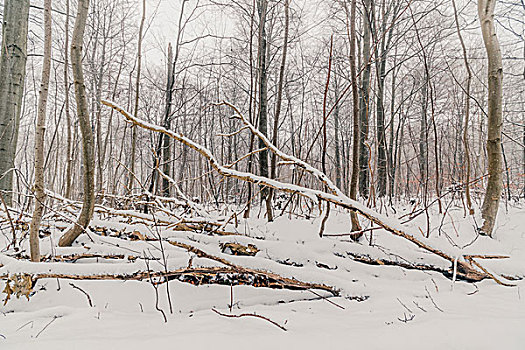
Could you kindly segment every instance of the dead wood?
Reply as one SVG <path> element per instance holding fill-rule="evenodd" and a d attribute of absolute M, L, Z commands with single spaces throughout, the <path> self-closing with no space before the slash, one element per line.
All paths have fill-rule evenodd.
<path fill-rule="evenodd" d="M 71 254 L 69 255 L 47 256 L 41 259 L 42 262 L 75 262 L 82 259 L 88 259 L 93 258 L 111 260 L 118 260 L 125 259 L 125 256 L 122 254 L 111 255 L 95 254 Z M 128 260 L 134 260 L 138 258 L 134 256 L 128 256 Z"/>
<path fill-rule="evenodd" d="M 321 284 L 315 284 L 303 282 L 290 278 L 285 277 L 266 271 L 242 267 L 235 264 L 225 259 L 207 253 L 195 247 L 183 243 L 172 241 L 167 241 L 172 245 L 182 248 L 197 255 L 197 257 L 210 259 L 221 263 L 231 268 L 239 273 L 245 273 L 257 276 L 265 276 L 281 285 L 291 287 L 288 289 L 317 289 L 324 290 L 333 294 L 334 295 L 338 295 L 339 291 L 331 287 Z"/>
<path fill-rule="evenodd" d="M 226 254 L 233 255 L 251 256 L 255 256 L 259 251 L 259 250 L 256 246 L 252 244 L 247 244 L 249 245 L 245 246 L 241 244 L 228 242 L 229 243 L 220 243 L 219 246 L 220 247 L 222 252 Z"/>
<path fill-rule="evenodd" d="M 205 157 L 211 166 L 222 176 L 235 178 L 244 181 L 265 186 L 293 194 L 297 194 L 313 201 L 325 201 L 342 208 L 357 212 L 372 222 L 394 235 L 404 238 L 420 248 L 436 255 L 448 261 L 451 265 L 457 263 L 457 272 L 470 281 L 478 281 L 488 278 L 496 280 L 494 275 L 487 273 L 485 269 L 480 268 L 478 263 L 474 264 L 466 258 L 459 260 L 432 246 L 416 238 L 407 232 L 406 228 L 396 220 L 390 220 L 358 202 L 347 197 L 331 181 L 326 175 L 303 161 L 285 154 L 276 147 L 252 125 L 234 108 L 238 118 L 256 135 L 264 142 L 267 147 L 278 155 L 282 160 L 292 162 L 309 172 L 321 181 L 332 193 L 312 189 L 296 185 L 284 183 L 268 178 L 230 169 L 221 165 L 215 156 L 206 148 L 183 135 L 139 119 L 112 102 L 103 100 L 103 104 L 112 108 L 121 114 L 132 123 L 148 130 L 161 133 L 176 140 L 193 149 Z M 222 104 L 233 108 L 231 104 L 224 102 Z"/>
<path fill-rule="evenodd" d="M 200 232 L 225 236 L 244 236 L 244 234 L 236 232 L 231 232 L 220 229 L 224 226 L 221 222 L 216 222 L 206 219 L 196 219 L 180 218 L 171 213 L 166 214 L 173 216 L 176 220 L 169 220 L 146 214 L 137 213 L 127 210 L 122 210 L 110 208 L 100 205 L 95 205 L 94 211 L 99 214 L 104 214 L 110 216 L 120 217 L 145 221 L 177 231 Z M 62 201 L 71 205 L 80 207 L 81 203 L 64 198 L 57 194 L 47 191 L 47 195 L 57 200 Z M 128 197 L 121 197 L 129 199 Z"/>
<path fill-rule="evenodd" d="M 325 291 L 334 295 L 339 295 L 338 291 L 331 287 L 325 285 L 305 282 L 281 276 L 273 273 L 251 269 L 228 267 L 203 267 L 201 268 L 186 268 L 174 270 L 166 272 L 139 271 L 129 274 L 96 274 L 88 275 L 57 273 L 39 273 L 31 275 L 33 283 L 39 279 L 48 279 L 91 280 L 131 280 L 140 281 L 153 279 L 160 279 L 157 283 L 161 283 L 172 280 L 178 280 L 185 283 L 190 283 L 196 285 L 215 284 L 231 286 L 232 285 L 249 285 L 255 287 L 263 287 L 275 289 L 300 290 L 309 290 L 314 289 Z M 5 275 L 0 278 L 6 278 L 9 276 Z"/>
<path fill-rule="evenodd" d="M 386 259 L 374 258 L 368 255 L 364 254 L 358 254 L 350 252 L 346 252 L 347 256 L 349 256 L 354 261 L 370 265 L 389 266 L 397 266 L 406 269 L 411 270 L 430 271 L 437 272 L 443 275 L 448 278 L 453 278 L 453 269 L 451 268 L 447 269 L 432 265 L 426 264 L 417 263 L 413 263 L 406 261 L 397 261 Z M 458 267 L 456 274 L 456 278 L 471 282 L 475 282 L 479 281 L 480 276 L 476 274 L 475 276 L 470 273 L 464 273 L 466 272 Z"/>

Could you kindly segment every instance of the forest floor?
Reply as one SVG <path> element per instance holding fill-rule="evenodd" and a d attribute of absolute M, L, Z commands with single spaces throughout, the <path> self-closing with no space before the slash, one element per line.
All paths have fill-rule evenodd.
<path fill-rule="evenodd" d="M 285 215 L 270 224 L 261 219 L 238 220 L 237 225 L 229 224 L 223 229 L 238 234 L 223 236 L 175 230 L 169 226 L 153 228 L 147 221 L 122 216 L 97 213 L 90 236 L 82 235 L 72 248 L 55 248 L 62 226 L 59 219 L 47 218 L 49 235 L 41 240 L 42 255 L 63 257 L 84 254 L 84 258 L 35 264 L 5 256 L 0 260 L 1 290 L 6 286 L 6 275 L 21 273 L 41 274 L 48 273 L 80 276 L 99 275 L 121 276 L 137 271 L 224 266 L 217 261 L 197 256 L 179 245 L 186 244 L 239 266 L 268 271 L 305 282 L 320 283 L 337 288 L 339 297 L 322 290 L 285 290 L 247 285 L 193 284 L 177 280 L 156 284 L 149 281 L 39 278 L 29 298 L 14 296 L 0 308 L 0 349 L 137 349 L 166 347 L 212 349 L 328 349 L 362 347 L 369 349 L 523 349 L 525 342 L 525 279 L 512 280 L 513 287 L 503 286 L 489 279 L 474 283 L 457 280 L 438 272 L 392 266 L 367 264 L 352 259 L 357 255 L 379 261 L 386 259 L 411 265 L 426 264 L 445 269 L 451 268 L 448 262 L 417 248 L 407 241 L 380 229 L 367 233 L 358 244 L 345 237 L 318 237 L 322 217 L 309 219 Z M 491 273 L 519 278 L 525 276 L 525 209 L 521 204 L 501 208 L 494 239 L 476 235 L 474 217 L 464 217 L 463 209 L 449 207 L 446 217 L 430 210 L 430 243 L 453 256 L 468 254 L 496 254 L 510 258 L 483 260 L 483 266 Z M 349 219 L 347 214 L 333 210 L 324 234 L 348 233 Z M 253 244 L 259 250 L 255 256 L 233 256 L 224 243 Z M 406 225 L 421 236 L 426 232 L 426 216 L 420 215 Z M 411 210 L 406 207 L 396 213 L 389 211 L 387 215 L 398 218 Z M 166 239 L 163 244 L 145 238 L 159 235 Z M 267 318 L 248 316 L 229 319 L 229 315 L 254 314 Z M 2 229 L 8 241 L 9 227 L 4 223 Z M 170 219 L 159 214 L 154 220 L 160 222 Z M 168 240 L 178 242 L 179 246 L 169 245 Z"/>

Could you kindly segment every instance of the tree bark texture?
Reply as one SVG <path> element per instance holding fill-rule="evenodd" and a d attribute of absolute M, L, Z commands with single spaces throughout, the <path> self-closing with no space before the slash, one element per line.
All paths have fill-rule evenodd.
<path fill-rule="evenodd" d="M 3 12 L 2 41 L 0 60 L 0 190 L 5 192 L 4 196 L 8 205 L 12 205 L 13 172 L 15 156 L 20 121 L 26 71 L 28 26 L 29 6 L 29 0 L 5 0 Z"/>

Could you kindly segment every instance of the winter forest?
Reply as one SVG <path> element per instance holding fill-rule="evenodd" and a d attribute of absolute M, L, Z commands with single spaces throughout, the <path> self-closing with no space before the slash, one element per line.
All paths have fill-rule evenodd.
<path fill-rule="evenodd" d="M 523 349 L 525 342 L 525 145 L 525 1 L 518 0 L 3 0 L 1 5 L 0 92 L 0 349 L 90 349 L 97 347 L 136 349 L 172 346 L 227 349 L 305 348 L 430 349 Z"/>

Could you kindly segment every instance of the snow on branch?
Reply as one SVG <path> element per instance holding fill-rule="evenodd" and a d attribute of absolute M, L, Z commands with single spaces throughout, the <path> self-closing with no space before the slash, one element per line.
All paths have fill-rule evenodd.
<path fill-rule="evenodd" d="M 329 188 L 332 193 L 312 189 L 267 178 L 250 173 L 234 170 L 220 164 L 217 159 L 210 150 L 183 135 L 137 118 L 115 103 L 107 100 L 101 100 L 103 104 L 114 109 L 134 124 L 151 131 L 162 133 L 180 142 L 193 149 L 205 157 L 212 167 L 222 176 L 235 178 L 244 181 L 251 182 L 258 185 L 270 187 L 288 193 L 297 194 L 314 201 L 322 200 L 343 208 L 357 212 L 363 216 L 392 234 L 404 238 L 420 248 L 436 255 L 448 261 L 452 264 L 456 255 L 448 254 L 443 251 L 433 247 L 425 238 L 419 239 L 409 233 L 409 229 L 396 220 L 382 215 L 358 202 L 349 198 L 322 172 L 305 162 L 283 152 L 274 145 L 257 129 L 245 119 L 235 106 L 226 102 L 221 102 L 215 105 L 227 105 L 236 112 L 236 116 L 256 135 L 264 142 L 266 146 L 283 160 L 292 162 L 314 175 Z M 458 261 L 457 274 L 467 280 L 476 281 L 490 278 L 500 282 L 477 266 L 473 266 L 467 258 L 463 257 Z"/>

